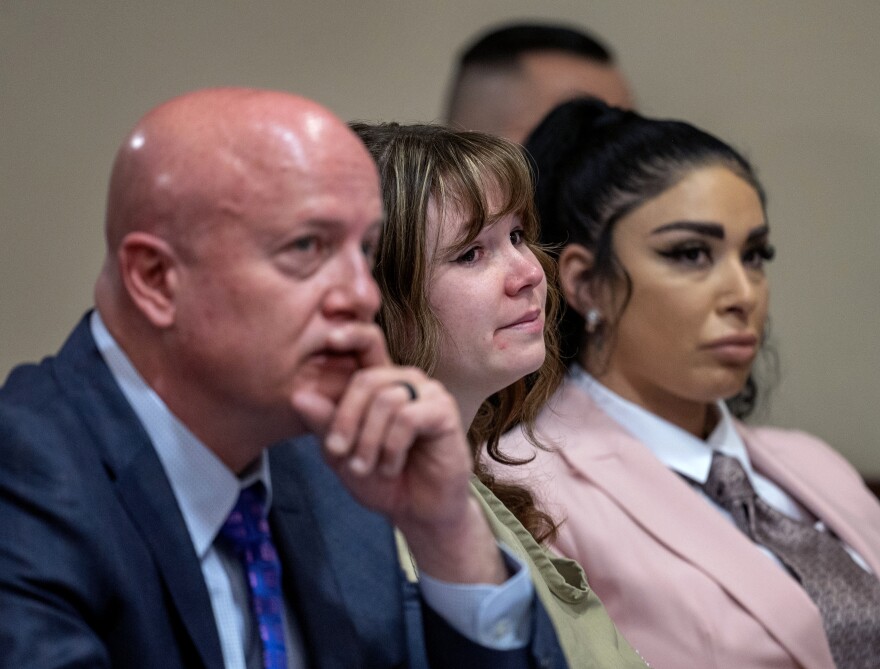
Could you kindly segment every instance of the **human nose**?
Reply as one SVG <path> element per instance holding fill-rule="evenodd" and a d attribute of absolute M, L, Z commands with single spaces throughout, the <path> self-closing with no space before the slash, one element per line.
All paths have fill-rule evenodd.
<path fill-rule="evenodd" d="M 514 296 L 524 290 L 533 288 L 541 283 L 545 277 L 545 273 L 536 256 L 528 249 L 521 251 L 514 248 L 507 277 L 506 286 L 507 293 Z"/>
<path fill-rule="evenodd" d="M 730 258 L 723 266 L 722 270 L 720 310 L 726 313 L 734 313 L 743 318 L 748 317 L 755 309 L 758 302 L 761 285 L 764 280 L 763 276 L 757 277 L 744 265 L 740 258 Z"/>
<path fill-rule="evenodd" d="M 373 320 L 379 310 L 380 302 L 379 288 L 372 276 L 372 269 L 359 245 L 357 248 L 342 255 L 332 275 L 333 284 L 325 300 L 325 311 L 331 316 L 354 318 L 363 321 Z"/>

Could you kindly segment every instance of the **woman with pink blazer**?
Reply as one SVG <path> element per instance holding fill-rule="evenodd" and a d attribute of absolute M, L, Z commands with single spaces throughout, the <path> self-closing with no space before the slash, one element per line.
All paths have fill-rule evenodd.
<path fill-rule="evenodd" d="M 568 306 L 562 324 L 563 353 L 570 362 L 568 377 L 536 421 L 538 439 L 556 446 L 552 452 L 536 450 L 517 429 L 502 439 L 501 450 L 509 457 L 534 460 L 521 467 L 494 466 L 497 475 L 530 483 L 549 513 L 564 519 L 555 547 L 582 564 L 618 627 L 655 669 L 878 668 L 880 660 L 880 507 L 855 470 L 825 443 L 800 432 L 745 426 L 741 420 L 753 406 L 756 393 L 751 371 L 764 339 L 769 295 L 765 266 L 773 257 L 763 191 L 749 163 L 726 143 L 686 123 L 654 120 L 583 98 L 560 106 L 537 128 L 526 144 L 536 164 L 543 241 L 557 248 L 561 287 Z"/>

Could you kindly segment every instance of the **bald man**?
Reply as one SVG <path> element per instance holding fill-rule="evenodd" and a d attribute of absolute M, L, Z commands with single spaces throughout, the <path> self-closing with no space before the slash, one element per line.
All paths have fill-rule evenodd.
<path fill-rule="evenodd" d="M 0 393 L 0 657 L 2 667 L 238 668 L 340 667 L 477 667 L 564 666 L 554 633 L 534 598 L 525 569 L 500 551 L 476 502 L 467 492 L 472 459 L 452 397 L 418 370 L 391 365 L 374 318 L 380 301 L 370 268 L 382 218 L 377 172 L 369 154 L 347 127 L 316 103 L 285 93 L 243 89 L 214 89 L 191 93 L 156 107 L 139 122 L 119 150 L 111 176 L 106 217 L 107 255 L 94 292 L 96 303 L 55 357 L 14 369 Z M 422 575 L 416 587 L 401 577 L 392 526 L 401 529 Z"/>
<path fill-rule="evenodd" d="M 627 108 L 635 106 L 629 84 L 616 63 L 612 51 L 597 38 L 577 29 L 563 25 L 535 23 L 517 23 L 494 28 L 482 34 L 462 52 L 450 88 L 445 119 L 451 126 L 494 134 L 522 144 L 548 112 L 562 102 L 585 95 L 597 97 L 612 105 Z"/>

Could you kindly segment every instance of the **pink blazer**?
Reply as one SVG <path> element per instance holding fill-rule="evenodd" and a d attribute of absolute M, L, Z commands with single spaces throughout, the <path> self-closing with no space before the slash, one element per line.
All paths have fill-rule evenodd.
<path fill-rule="evenodd" d="M 496 476 L 526 482 L 556 519 L 564 519 L 556 549 L 581 563 L 593 588 L 626 638 L 655 669 L 793 669 L 835 669 L 817 609 L 803 589 L 684 481 L 661 464 L 649 450 L 612 420 L 574 383 L 567 382 L 537 420 L 542 443 L 558 446 L 558 452 L 537 451 L 535 461 L 519 467 L 491 465 Z M 880 573 L 880 505 L 848 462 L 820 440 L 803 433 L 765 428 L 753 429 L 737 423 L 755 468 L 787 491 L 863 557 L 876 575 Z M 501 448 L 509 455 L 528 458 L 536 451 L 517 430 L 504 437 Z"/>

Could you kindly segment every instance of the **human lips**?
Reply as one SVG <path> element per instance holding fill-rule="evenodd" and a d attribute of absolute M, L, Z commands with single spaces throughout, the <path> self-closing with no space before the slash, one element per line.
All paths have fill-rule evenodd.
<path fill-rule="evenodd" d="M 360 366 L 357 356 L 352 352 L 342 352 L 325 349 L 317 351 L 310 356 L 311 362 L 323 370 L 341 372 L 349 375 L 355 372 Z"/>
<path fill-rule="evenodd" d="M 509 323 L 499 328 L 499 330 L 511 330 L 529 332 L 534 332 L 543 331 L 544 320 L 542 311 L 539 307 L 529 310 Z"/>
<path fill-rule="evenodd" d="M 352 375 L 358 370 L 360 366 L 357 356 L 353 353 L 321 349 L 313 352 L 308 356 L 298 375 L 297 384 L 299 388 L 306 387 L 335 403 L 341 398 L 349 384 Z"/>
<path fill-rule="evenodd" d="M 707 350 L 722 363 L 738 365 L 749 364 L 753 359 L 757 351 L 759 341 L 756 335 L 749 333 L 743 333 L 726 336 L 716 339 L 704 345 L 703 348 Z"/>

